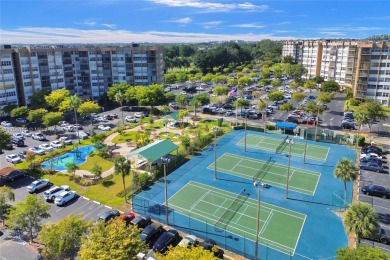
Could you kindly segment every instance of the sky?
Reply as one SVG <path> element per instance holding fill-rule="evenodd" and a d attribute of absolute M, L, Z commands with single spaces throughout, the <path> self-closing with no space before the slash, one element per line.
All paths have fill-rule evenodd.
<path fill-rule="evenodd" d="M 0 0 L 0 44 L 12 44 L 93 43 L 186 43 L 239 40 L 248 41 L 259 41 L 263 39 L 280 40 L 342 38 L 363 39 L 371 35 L 390 34 L 390 0 L 383 1 L 367 0 L 274 0 L 270 1 L 252 0 Z"/>

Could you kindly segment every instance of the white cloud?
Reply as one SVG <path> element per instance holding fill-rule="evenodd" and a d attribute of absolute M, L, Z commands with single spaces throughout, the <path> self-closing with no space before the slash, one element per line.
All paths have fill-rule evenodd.
<path fill-rule="evenodd" d="M 262 25 L 258 25 L 251 23 L 247 23 L 249 24 L 243 24 L 231 25 L 231 27 L 246 28 L 262 28 L 266 27 Z"/>
<path fill-rule="evenodd" d="M 87 21 L 82 24 L 89 26 L 92 26 L 96 25 L 96 22 L 92 21 Z"/>
<path fill-rule="evenodd" d="M 207 29 L 214 28 L 221 24 L 223 22 L 219 21 L 209 21 L 211 22 L 207 22 L 203 23 L 204 26 L 203 27 Z"/>
<path fill-rule="evenodd" d="M 173 22 L 183 24 L 187 24 L 193 21 L 192 20 L 190 17 L 184 17 L 186 18 L 182 18 L 174 20 L 170 20 L 170 22 Z"/>
<path fill-rule="evenodd" d="M 235 40 L 252 41 L 258 41 L 264 39 L 279 40 L 296 39 L 296 37 L 290 36 L 277 37 L 271 34 L 218 34 L 196 33 L 187 32 L 187 33 L 178 32 L 156 31 L 148 31 L 141 33 L 136 33 L 124 30 L 84 30 L 73 28 L 27 27 L 26 27 L 13 30 L 0 30 L 0 44 L 54 44 L 67 43 L 71 44 L 102 43 L 123 43 L 140 42 L 163 43 L 189 43 L 198 42 L 221 41 L 231 41 Z"/>
<path fill-rule="evenodd" d="M 264 11 L 270 8 L 266 5 L 255 5 L 251 3 L 247 2 L 241 3 L 234 3 L 230 4 L 213 2 L 208 2 L 197 0 L 148 0 L 151 2 L 172 7 L 188 7 L 193 8 L 200 9 L 205 12 L 225 12 L 238 11 L 253 12 Z"/>
<path fill-rule="evenodd" d="M 366 27 L 360 26 L 362 27 L 344 26 L 340 26 L 338 27 L 328 27 L 318 29 L 321 31 L 328 31 L 326 32 L 333 31 L 342 32 L 340 31 L 355 32 L 372 31 L 382 30 L 386 28 L 378 27 Z"/>
<path fill-rule="evenodd" d="M 101 25 L 111 29 L 116 29 L 116 26 L 118 25 L 114 24 L 101 24 Z"/>

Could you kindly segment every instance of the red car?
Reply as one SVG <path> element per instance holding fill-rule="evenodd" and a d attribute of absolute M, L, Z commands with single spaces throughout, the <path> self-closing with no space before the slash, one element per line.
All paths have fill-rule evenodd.
<path fill-rule="evenodd" d="M 132 221 L 135 217 L 135 214 L 132 212 L 125 212 L 124 214 L 120 216 L 120 220 L 125 221 L 127 226 L 128 224 L 129 226 L 131 219 Z"/>

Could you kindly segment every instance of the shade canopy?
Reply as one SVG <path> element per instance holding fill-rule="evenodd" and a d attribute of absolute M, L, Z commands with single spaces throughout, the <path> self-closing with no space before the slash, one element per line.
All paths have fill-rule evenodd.
<path fill-rule="evenodd" d="M 297 124 L 292 123 L 280 122 L 276 122 L 275 126 L 279 128 L 291 129 L 295 129 L 297 126 Z"/>
<path fill-rule="evenodd" d="M 150 163 L 151 163 L 165 156 L 175 150 L 179 147 L 168 139 L 163 139 L 165 140 L 158 140 L 154 142 L 136 150 L 135 150 L 128 155 L 127 158 L 137 155 L 142 157 Z"/>

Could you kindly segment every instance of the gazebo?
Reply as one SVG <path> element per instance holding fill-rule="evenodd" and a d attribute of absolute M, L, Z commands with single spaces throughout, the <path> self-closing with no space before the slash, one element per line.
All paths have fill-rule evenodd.
<path fill-rule="evenodd" d="M 276 122 L 275 127 L 279 130 L 283 130 L 283 134 L 287 133 L 286 132 L 286 129 L 290 131 L 294 132 L 295 128 L 296 130 L 297 124 L 284 122 L 278 121 L 280 122 Z"/>

